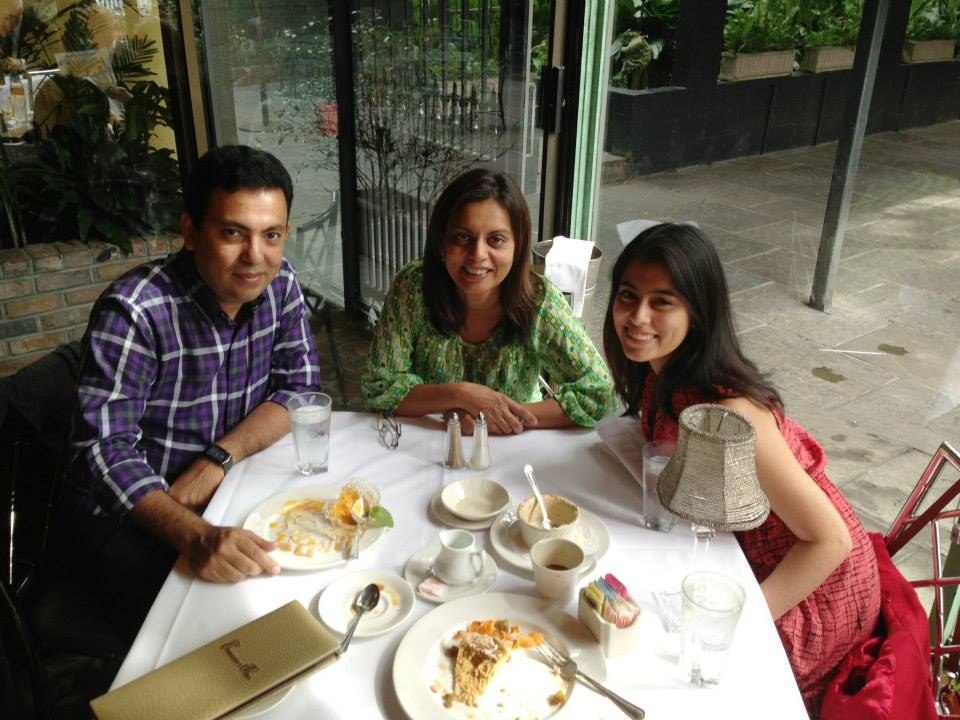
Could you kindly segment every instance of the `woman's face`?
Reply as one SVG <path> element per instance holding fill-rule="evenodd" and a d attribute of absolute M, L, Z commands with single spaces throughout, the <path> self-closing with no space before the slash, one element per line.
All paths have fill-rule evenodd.
<path fill-rule="evenodd" d="M 615 295 L 612 314 L 617 334 L 626 357 L 635 362 L 648 362 L 655 373 L 659 374 L 666 365 L 672 354 L 686 338 L 691 322 L 691 315 L 686 303 L 678 294 L 665 267 L 658 263 L 647 263 L 641 260 L 635 260 L 626 269 L 618 287 L 614 289 Z"/>
<path fill-rule="evenodd" d="M 508 275 L 513 264 L 515 240 L 509 214 L 496 200 L 490 199 L 464 204 L 448 225 L 444 239 L 443 260 L 446 269 L 465 301 L 480 303 L 499 297 L 499 286 Z"/>

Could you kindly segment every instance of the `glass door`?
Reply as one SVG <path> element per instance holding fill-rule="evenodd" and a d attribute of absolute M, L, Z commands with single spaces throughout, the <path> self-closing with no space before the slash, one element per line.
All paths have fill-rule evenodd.
<path fill-rule="evenodd" d="M 351 50 L 353 57 L 353 115 L 356 126 L 356 188 L 360 294 L 363 305 L 378 307 L 398 269 L 422 255 L 431 206 L 437 195 L 454 176 L 473 166 L 495 167 L 512 175 L 525 191 L 533 219 L 539 217 L 542 132 L 536 126 L 538 68 L 549 40 L 550 1 L 470 0 L 367 0 L 350 13 Z"/>

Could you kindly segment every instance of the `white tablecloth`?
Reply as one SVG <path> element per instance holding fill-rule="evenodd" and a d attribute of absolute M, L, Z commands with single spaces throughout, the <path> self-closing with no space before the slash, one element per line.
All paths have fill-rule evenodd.
<path fill-rule="evenodd" d="M 723 682 L 715 688 L 694 688 L 685 683 L 677 671 L 678 637 L 663 632 L 649 591 L 677 586 L 692 559 L 692 533 L 683 521 L 668 535 L 639 527 L 640 492 L 637 484 L 591 430 L 529 431 L 517 436 L 489 439 L 492 464 L 488 471 L 446 470 L 439 464 L 445 438 L 437 420 L 405 420 L 398 450 L 388 451 L 379 443 L 375 416 L 356 413 L 334 413 L 329 473 L 306 478 L 293 472 L 294 454 L 290 435 L 237 465 L 226 477 L 204 515 L 212 523 L 239 525 L 262 500 L 286 488 L 321 483 L 338 485 L 357 475 L 379 483 L 383 505 L 392 511 L 397 526 L 357 561 L 316 572 L 285 572 L 277 576 L 248 579 L 236 585 L 217 585 L 193 579 L 181 558 L 164 585 L 112 686 L 118 687 L 296 598 L 314 613 L 323 588 L 344 573 L 375 568 L 401 573 L 408 557 L 436 540 L 440 526 L 427 511 L 430 496 L 458 477 L 483 474 L 506 486 L 515 502 L 529 495 L 521 468 L 527 461 L 535 466 L 538 482 L 546 491 L 560 493 L 601 517 L 613 535 L 610 548 L 594 575 L 613 571 L 643 604 L 644 638 L 636 653 L 606 660 L 608 685 L 646 710 L 650 720 L 669 718 L 807 718 L 787 660 L 759 588 L 733 536 L 720 534 L 697 566 L 721 571 L 740 579 L 748 595 Z M 405 718 L 393 686 L 393 657 L 404 634 L 410 626 L 436 606 L 418 599 L 413 614 L 395 630 L 381 637 L 355 639 L 343 659 L 297 685 L 287 699 L 264 718 L 320 717 Z M 617 719 L 624 717 L 610 702 L 580 687 L 563 711 L 563 717 Z M 532 580 L 514 573 L 494 552 L 486 530 L 477 532 L 501 568 L 493 591 L 535 595 Z M 464 451 L 469 456 L 472 439 L 465 438 Z M 566 610 L 576 616 L 573 603 Z"/>

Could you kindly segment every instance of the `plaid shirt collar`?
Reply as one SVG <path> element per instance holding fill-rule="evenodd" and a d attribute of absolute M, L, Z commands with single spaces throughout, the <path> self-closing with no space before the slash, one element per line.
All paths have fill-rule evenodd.
<path fill-rule="evenodd" d="M 250 320 L 256 310 L 264 301 L 264 294 L 242 306 L 235 319 L 231 319 L 223 310 L 218 298 L 204 281 L 197 270 L 193 252 L 182 248 L 177 254 L 171 266 L 171 274 L 174 280 L 186 296 L 192 298 L 206 316 L 215 324 L 224 325 L 242 324 Z"/>

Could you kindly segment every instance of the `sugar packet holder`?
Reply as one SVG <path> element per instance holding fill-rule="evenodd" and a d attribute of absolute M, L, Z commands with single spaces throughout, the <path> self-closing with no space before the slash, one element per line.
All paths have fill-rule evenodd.
<path fill-rule="evenodd" d="M 639 617 L 628 627 L 620 628 L 604 619 L 587 599 L 585 587 L 579 591 L 578 610 L 578 616 L 595 637 L 600 645 L 605 657 L 614 657 L 626 654 L 633 651 L 639 646 L 640 638 L 640 624 Z"/>

